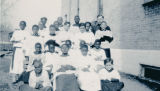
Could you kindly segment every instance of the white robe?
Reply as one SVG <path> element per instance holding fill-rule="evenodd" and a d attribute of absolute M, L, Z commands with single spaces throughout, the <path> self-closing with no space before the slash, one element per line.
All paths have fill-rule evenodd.
<path fill-rule="evenodd" d="M 33 54 L 29 54 L 29 61 L 27 71 L 30 71 L 34 69 L 33 64 L 33 62 L 35 59 L 40 60 L 41 60 L 41 61 L 44 66 L 46 62 L 45 61 L 45 54 L 44 53 L 40 54 L 36 54 L 32 53 Z"/>
<path fill-rule="evenodd" d="M 42 70 L 42 72 L 40 76 L 38 77 L 36 76 L 35 71 L 33 71 L 30 73 L 29 80 L 29 86 L 33 88 L 37 87 L 36 86 L 37 81 L 38 82 L 42 82 L 42 84 L 44 88 L 52 85 L 51 84 L 51 83 L 49 79 L 48 72 L 44 70 Z"/>
<path fill-rule="evenodd" d="M 74 39 L 73 35 L 74 36 L 72 32 L 69 30 L 67 31 L 63 29 L 65 28 L 62 28 L 59 32 L 59 34 L 57 36 L 57 41 L 60 45 L 64 44 L 64 41 L 69 40 L 73 41 L 73 37 Z"/>
<path fill-rule="evenodd" d="M 120 80 L 120 75 L 117 70 L 114 69 L 113 71 L 109 72 L 104 68 L 100 70 L 98 74 L 100 79 L 103 80 L 107 80 L 111 81 L 112 78 Z"/>
<path fill-rule="evenodd" d="M 47 52 L 46 54 L 45 52 L 45 63 L 44 68 L 46 69 L 50 69 L 48 66 L 52 65 L 53 66 L 52 71 L 52 73 L 55 73 L 56 72 L 57 64 L 56 65 L 57 62 L 59 57 L 58 54 L 54 53 Z"/>
<path fill-rule="evenodd" d="M 42 37 L 40 36 L 35 36 L 29 35 L 31 36 L 28 36 L 24 42 L 23 48 L 25 52 L 25 56 L 27 56 L 33 53 L 34 53 L 35 49 L 35 44 L 37 43 L 41 43 L 42 49 L 43 52 L 44 50 L 44 41 Z"/>
<path fill-rule="evenodd" d="M 108 31 L 104 31 L 98 30 L 95 35 L 95 36 L 96 39 L 100 39 L 101 37 L 108 36 L 113 37 L 113 36 L 112 32 L 107 30 Z M 107 49 L 105 48 L 110 48 L 110 44 L 111 45 L 108 41 L 103 41 L 105 42 L 101 42 L 101 48 Z"/>
<path fill-rule="evenodd" d="M 85 32 L 83 33 L 79 33 L 75 34 L 76 37 L 74 39 L 74 47 L 75 49 L 79 49 L 80 47 L 80 41 L 82 40 L 86 42 L 86 43 L 90 45 L 94 43 L 95 39 L 94 35 L 92 35 L 94 34 L 90 32 L 88 33 L 89 32 Z"/>
<path fill-rule="evenodd" d="M 78 58 L 79 60 L 79 71 L 77 73 L 78 79 L 79 85 L 80 83 L 80 87 L 82 90 L 89 91 L 96 91 L 101 90 L 101 87 L 100 80 L 97 74 L 94 70 L 95 65 L 93 59 L 91 57 L 93 56 L 86 55 L 88 56 L 84 56 L 80 55 Z M 83 69 L 88 69 L 88 71 L 84 71 Z"/>
<path fill-rule="evenodd" d="M 44 38 L 44 37 L 49 35 L 49 30 L 50 29 L 46 28 L 42 30 L 39 30 L 39 35 Z"/>
<path fill-rule="evenodd" d="M 14 55 L 12 56 L 14 56 L 12 60 L 13 60 L 11 64 L 10 71 L 10 73 L 21 74 L 23 71 L 23 63 L 25 59 L 22 47 L 24 44 L 24 42 L 28 34 L 29 34 L 28 31 L 24 30 L 18 30 L 14 32 L 12 37 L 10 41 L 17 41 L 17 43 L 13 43 L 13 47 L 15 48 L 14 53 Z"/>

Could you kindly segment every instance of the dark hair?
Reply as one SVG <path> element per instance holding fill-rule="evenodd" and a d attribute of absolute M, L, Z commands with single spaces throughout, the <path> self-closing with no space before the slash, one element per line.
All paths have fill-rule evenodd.
<path fill-rule="evenodd" d="M 85 48 L 89 49 L 87 48 L 89 47 L 85 44 L 83 45 L 82 45 L 80 49 Z"/>
<path fill-rule="evenodd" d="M 49 46 L 50 45 L 59 46 L 59 44 L 54 41 L 56 40 L 48 40 L 45 44 Z"/>
<path fill-rule="evenodd" d="M 62 44 L 61 47 L 62 49 L 62 46 L 67 46 L 69 49 L 69 45 L 66 44 Z"/>
<path fill-rule="evenodd" d="M 26 25 L 26 21 L 20 21 L 20 23 L 24 23 L 25 27 Z"/>
<path fill-rule="evenodd" d="M 32 63 L 33 66 L 36 62 L 40 63 L 40 66 L 43 66 L 43 64 L 41 60 L 42 59 L 34 59 L 33 61 L 33 65 Z"/>
<path fill-rule="evenodd" d="M 79 27 L 84 26 L 85 28 L 85 23 L 81 23 L 80 22 Z"/>
<path fill-rule="evenodd" d="M 68 42 L 71 44 L 72 44 L 71 40 L 66 40 L 65 43 Z"/>
<path fill-rule="evenodd" d="M 96 39 L 94 43 L 94 45 L 97 41 L 98 42 L 101 44 L 101 40 L 100 39 Z"/>
<path fill-rule="evenodd" d="M 78 17 L 79 17 L 79 15 L 77 15 L 73 18 Z"/>
<path fill-rule="evenodd" d="M 42 17 L 41 20 L 43 19 L 47 20 L 47 18 L 46 17 Z"/>
<path fill-rule="evenodd" d="M 105 18 L 104 17 L 103 15 L 97 15 L 97 19 L 99 17 Z"/>
<path fill-rule="evenodd" d="M 85 27 L 88 23 L 91 27 L 91 23 L 90 22 L 86 22 L 85 25 Z"/>
<path fill-rule="evenodd" d="M 35 45 L 40 45 L 42 47 L 41 43 L 38 42 L 34 45 L 37 46 Z"/>
<path fill-rule="evenodd" d="M 52 24 L 48 27 L 54 27 L 55 29 L 55 25 Z"/>
<path fill-rule="evenodd" d="M 33 24 L 32 29 L 35 27 L 39 28 L 39 26 L 38 25 L 34 25 Z"/>
<path fill-rule="evenodd" d="M 69 24 L 70 26 L 70 22 L 65 22 L 64 25 L 65 25 Z"/>
<path fill-rule="evenodd" d="M 107 63 L 111 62 L 112 65 L 113 63 L 113 59 L 112 58 L 108 58 L 104 60 L 104 65 L 108 64 Z"/>
<path fill-rule="evenodd" d="M 107 25 L 106 29 L 107 30 L 111 31 L 110 27 L 108 26 Z M 107 24 L 107 22 L 106 21 L 102 21 L 101 25 L 102 23 L 106 23 Z M 101 26 L 99 29 L 102 30 Z"/>

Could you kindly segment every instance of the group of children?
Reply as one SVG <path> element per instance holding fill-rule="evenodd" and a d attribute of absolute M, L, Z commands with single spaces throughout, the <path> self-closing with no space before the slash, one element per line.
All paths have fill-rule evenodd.
<path fill-rule="evenodd" d="M 118 72 L 113 67 L 113 61 L 110 54 L 110 48 L 109 46 L 113 39 L 112 33 L 110 28 L 104 20 L 104 18 L 101 14 L 97 16 L 97 21 L 92 22 L 80 23 L 80 19 L 79 16 L 74 16 L 75 24 L 71 25 L 70 22 L 63 22 L 63 17 L 58 17 L 56 21 L 48 27 L 46 25 L 47 21 L 47 17 L 42 17 L 37 25 L 32 25 L 32 31 L 25 30 L 26 26 L 27 25 L 25 21 L 21 21 L 19 25 L 21 29 L 14 31 L 11 40 L 13 43 L 14 50 L 13 57 L 10 69 L 10 73 L 12 73 L 14 79 L 12 84 L 16 84 L 22 82 L 24 83 L 18 88 L 22 91 L 118 91 L 123 88 L 123 84 L 120 80 L 120 76 Z"/>

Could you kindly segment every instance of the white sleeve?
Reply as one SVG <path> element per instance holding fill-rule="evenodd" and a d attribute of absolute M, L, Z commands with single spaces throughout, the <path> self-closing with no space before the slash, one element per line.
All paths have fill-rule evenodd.
<path fill-rule="evenodd" d="M 102 54 L 102 61 L 106 59 L 106 55 L 104 49 L 101 54 Z"/>
<path fill-rule="evenodd" d="M 118 71 L 114 70 L 112 77 L 113 78 L 121 80 L 120 79 L 120 75 Z"/>
<path fill-rule="evenodd" d="M 50 83 L 48 72 L 44 70 L 43 73 L 44 71 L 43 76 L 43 82 L 44 80 L 43 85 L 44 87 L 51 86 L 51 81 Z"/>
<path fill-rule="evenodd" d="M 29 81 L 29 86 L 33 88 L 37 87 L 36 86 L 36 80 L 34 75 L 32 71 L 30 74 Z"/>

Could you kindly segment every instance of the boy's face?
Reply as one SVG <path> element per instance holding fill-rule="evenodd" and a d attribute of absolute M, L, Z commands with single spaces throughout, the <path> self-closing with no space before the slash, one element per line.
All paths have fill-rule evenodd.
<path fill-rule="evenodd" d="M 56 20 L 54 23 L 55 28 L 59 28 L 59 24 Z"/>
<path fill-rule="evenodd" d="M 69 46 L 70 49 L 72 45 L 71 41 L 66 41 L 65 44 Z"/>
<path fill-rule="evenodd" d="M 83 40 L 81 40 L 79 45 L 80 47 L 80 48 L 87 43 Z"/>
<path fill-rule="evenodd" d="M 104 18 L 101 16 L 100 15 L 97 19 L 97 21 L 100 25 L 102 22 L 103 20 L 104 22 Z"/>
<path fill-rule="evenodd" d="M 47 47 L 49 47 L 49 51 L 52 52 L 56 51 L 55 50 L 55 46 L 51 44 Z"/>
<path fill-rule="evenodd" d="M 62 45 L 61 48 L 62 53 L 68 53 L 69 49 L 67 45 Z"/>
<path fill-rule="evenodd" d="M 42 71 L 42 64 L 41 66 L 39 62 L 35 62 L 34 65 L 35 69 L 35 73 L 38 74 L 40 74 Z"/>
<path fill-rule="evenodd" d="M 90 24 L 87 23 L 86 26 L 86 30 L 89 30 L 90 28 Z"/>
<path fill-rule="evenodd" d="M 99 49 L 100 47 L 100 42 L 97 41 L 97 43 L 96 41 L 94 45 L 96 49 Z"/>
<path fill-rule="evenodd" d="M 84 47 L 82 47 L 81 50 L 82 55 L 85 56 L 88 54 L 88 48 Z"/>
<path fill-rule="evenodd" d="M 75 19 L 75 23 L 79 23 L 80 20 L 79 16 L 75 16 L 74 21 Z"/>
<path fill-rule="evenodd" d="M 109 62 L 105 64 L 105 67 L 107 71 L 111 71 L 109 70 L 113 69 L 113 64 L 110 62 Z"/>
<path fill-rule="evenodd" d="M 35 46 L 35 50 L 36 52 L 40 52 L 42 49 L 40 44 L 36 44 Z"/>
<path fill-rule="evenodd" d="M 43 19 L 41 19 L 42 24 L 45 25 L 47 21 L 44 17 Z"/>
<path fill-rule="evenodd" d="M 39 28 L 37 27 L 33 27 L 32 30 L 33 34 L 38 34 Z"/>
<path fill-rule="evenodd" d="M 19 26 L 21 30 L 24 30 L 26 26 L 24 22 L 20 22 L 20 25 Z"/>
<path fill-rule="evenodd" d="M 70 27 L 70 24 L 66 24 L 65 26 L 64 24 L 64 29 L 68 31 Z"/>
<path fill-rule="evenodd" d="M 43 24 L 39 24 L 39 29 L 42 30 L 43 30 L 44 26 L 43 28 Z"/>
<path fill-rule="evenodd" d="M 108 26 L 107 25 L 104 21 L 101 25 L 101 28 L 104 29 Z"/>
<path fill-rule="evenodd" d="M 62 25 L 63 21 L 63 18 L 62 17 L 58 17 L 58 19 L 57 20 L 60 25 Z"/>
<path fill-rule="evenodd" d="M 55 27 L 50 27 L 50 30 L 49 28 L 50 32 L 51 36 L 53 33 L 54 35 L 56 31 Z"/>
<path fill-rule="evenodd" d="M 80 26 L 80 28 L 79 28 L 81 33 L 82 33 L 86 32 L 85 26 Z"/>

